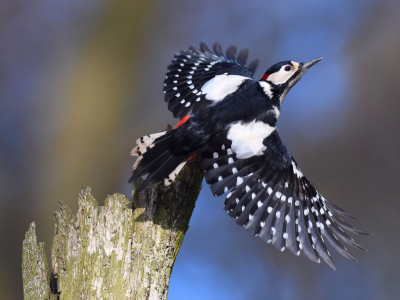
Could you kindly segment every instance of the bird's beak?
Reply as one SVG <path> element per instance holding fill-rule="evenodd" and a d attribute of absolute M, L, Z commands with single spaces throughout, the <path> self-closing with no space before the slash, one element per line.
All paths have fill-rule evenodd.
<path fill-rule="evenodd" d="M 300 63 L 299 68 L 300 72 L 303 74 L 311 67 L 317 63 L 321 60 L 322 60 L 322 56 L 321 58 L 314 59 L 303 63 Z"/>
<path fill-rule="evenodd" d="M 298 68 L 296 72 L 294 73 L 292 77 L 288 82 L 283 92 L 280 97 L 281 104 L 283 100 L 286 95 L 291 88 L 299 81 L 306 71 L 308 71 L 310 67 L 311 67 L 317 63 L 322 59 L 322 57 L 317 59 L 312 60 L 302 63 L 300 63 Z"/>

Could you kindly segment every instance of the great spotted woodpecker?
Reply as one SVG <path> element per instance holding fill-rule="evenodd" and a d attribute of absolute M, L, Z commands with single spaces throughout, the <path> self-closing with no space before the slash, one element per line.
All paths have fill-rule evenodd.
<path fill-rule="evenodd" d="M 230 47 L 224 55 L 219 44 L 215 44 L 212 51 L 202 42 L 199 49 L 191 47 L 176 54 L 169 67 L 164 82 L 164 94 L 169 110 L 181 120 L 174 129 L 141 137 L 131 155 L 138 156 L 130 182 L 141 176 L 145 179 L 139 190 L 163 180 L 165 185 L 169 185 L 192 156 L 197 153 L 200 168 L 205 172 L 205 178 L 215 196 L 227 193 L 224 208 L 236 223 L 243 226 L 252 234 L 283 251 L 287 248 L 297 256 L 303 251 L 306 256 L 317 263 L 321 258 L 335 270 L 334 264 L 325 244 L 325 238 L 341 255 L 356 261 L 352 254 L 342 245 L 338 238 L 358 249 L 366 250 L 345 233 L 343 228 L 355 234 L 368 235 L 346 223 L 340 216 L 357 219 L 321 196 L 303 174 L 279 136 L 276 126 L 282 102 L 289 91 L 301 78 L 307 70 L 321 60 L 320 58 L 302 63 L 291 61 L 280 62 L 270 67 L 258 82 L 252 79 L 258 60 L 246 66 L 248 51 L 244 49 L 236 58 L 236 47 Z"/>

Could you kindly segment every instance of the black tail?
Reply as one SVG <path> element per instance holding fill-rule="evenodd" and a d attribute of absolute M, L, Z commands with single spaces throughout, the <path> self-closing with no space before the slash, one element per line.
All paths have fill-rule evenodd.
<path fill-rule="evenodd" d="M 158 182 L 164 179 L 165 186 L 171 184 L 185 164 L 190 155 L 186 154 L 184 155 L 174 156 L 170 151 L 171 146 L 174 141 L 174 133 L 172 130 L 162 132 L 149 135 L 142 137 L 136 141 L 137 145 L 132 151 L 131 154 L 139 157 L 135 163 L 133 173 L 129 181 L 130 183 L 141 176 L 144 180 L 143 184 L 136 191 L 141 191 L 149 186 Z"/>

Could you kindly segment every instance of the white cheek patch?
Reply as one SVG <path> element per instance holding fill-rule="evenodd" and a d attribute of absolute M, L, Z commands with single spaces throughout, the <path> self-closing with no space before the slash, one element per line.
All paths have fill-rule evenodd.
<path fill-rule="evenodd" d="M 239 87 L 245 80 L 250 80 L 250 78 L 238 75 L 226 75 L 218 75 L 213 78 L 204 84 L 201 89 L 202 93 L 206 95 L 205 98 L 208 100 L 216 101 L 220 101 L 224 99 L 228 95 L 235 92 Z"/>
<path fill-rule="evenodd" d="M 262 87 L 265 94 L 270 98 L 272 98 L 273 94 L 271 85 L 268 83 L 264 81 L 260 81 L 259 83 L 261 87 Z"/>
<path fill-rule="evenodd" d="M 236 153 L 236 157 L 240 159 L 250 158 L 249 157 L 262 155 L 266 148 L 262 141 L 271 134 L 276 128 L 262 122 L 253 121 L 246 124 L 242 124 L 242 122 L 233 123 L 230 127 L 228 133 L 227 138 L 232 141 L 231 149 Z"/>
<path fill-rule="evenodd" d="M 290 71 L 286 71 L 284 70 L 285 66 L 282 66 L 280 70 L 268 76 L 267 82 L 268 81 L 269 81 L 276 85 L 284 83 L 296 72 L 294 70 Z"/>

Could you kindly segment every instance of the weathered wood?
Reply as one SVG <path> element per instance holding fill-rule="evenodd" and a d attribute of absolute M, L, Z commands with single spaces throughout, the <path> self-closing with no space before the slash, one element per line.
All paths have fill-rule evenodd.
<path fill-rule="evenodd" d="M 201 187 L 203 175 L 198 168 L 187 166 L 181 172 L 174 183 L 169 187 L 164 187 L 163 182 L 139 193 L 133 191 L 132 202 L 120 193 L 107 197 L 104 206 L 99 206 L 88 187 L 79 194 L 79 212 L 74 216 L 65 204 L 60 203 L 60 210 L 54 213 L 54 237 L 51 257 L 53 273 L 58 275 L 57 290 L 60 299 L 167 299 L 170 275 L 184 236 Z M 46 260 L 43 250 L 43 244 L 37 245 L 34 225 L 32 225 L 24 242 L 23 266 L 28 266 L 23 274 L 25 299 L 49 299 L 49 279 Z M 46 278 L 42 270 L 40 277 L 34 273 L 35 264 L 45 266 Z M 40 249 L 35 252 L 40 254 L 31 255 L 32 249 Z M 33 289 L 38 284 L 40 288 Z"/>
<path fill-rule="evenodd" d="M 44 249 L 44 243 L 37 243 L 36 230 L 35 231 L 36 226 L 33 221 L 25 235 L 25 239 L 23 243 L 23 256 L 22 269 L 23 279 L 24 299 L 29 300 L 34 300 L 49 299 L 50 287 L 50 279 L 48 271 L 47 258 Z"/>

